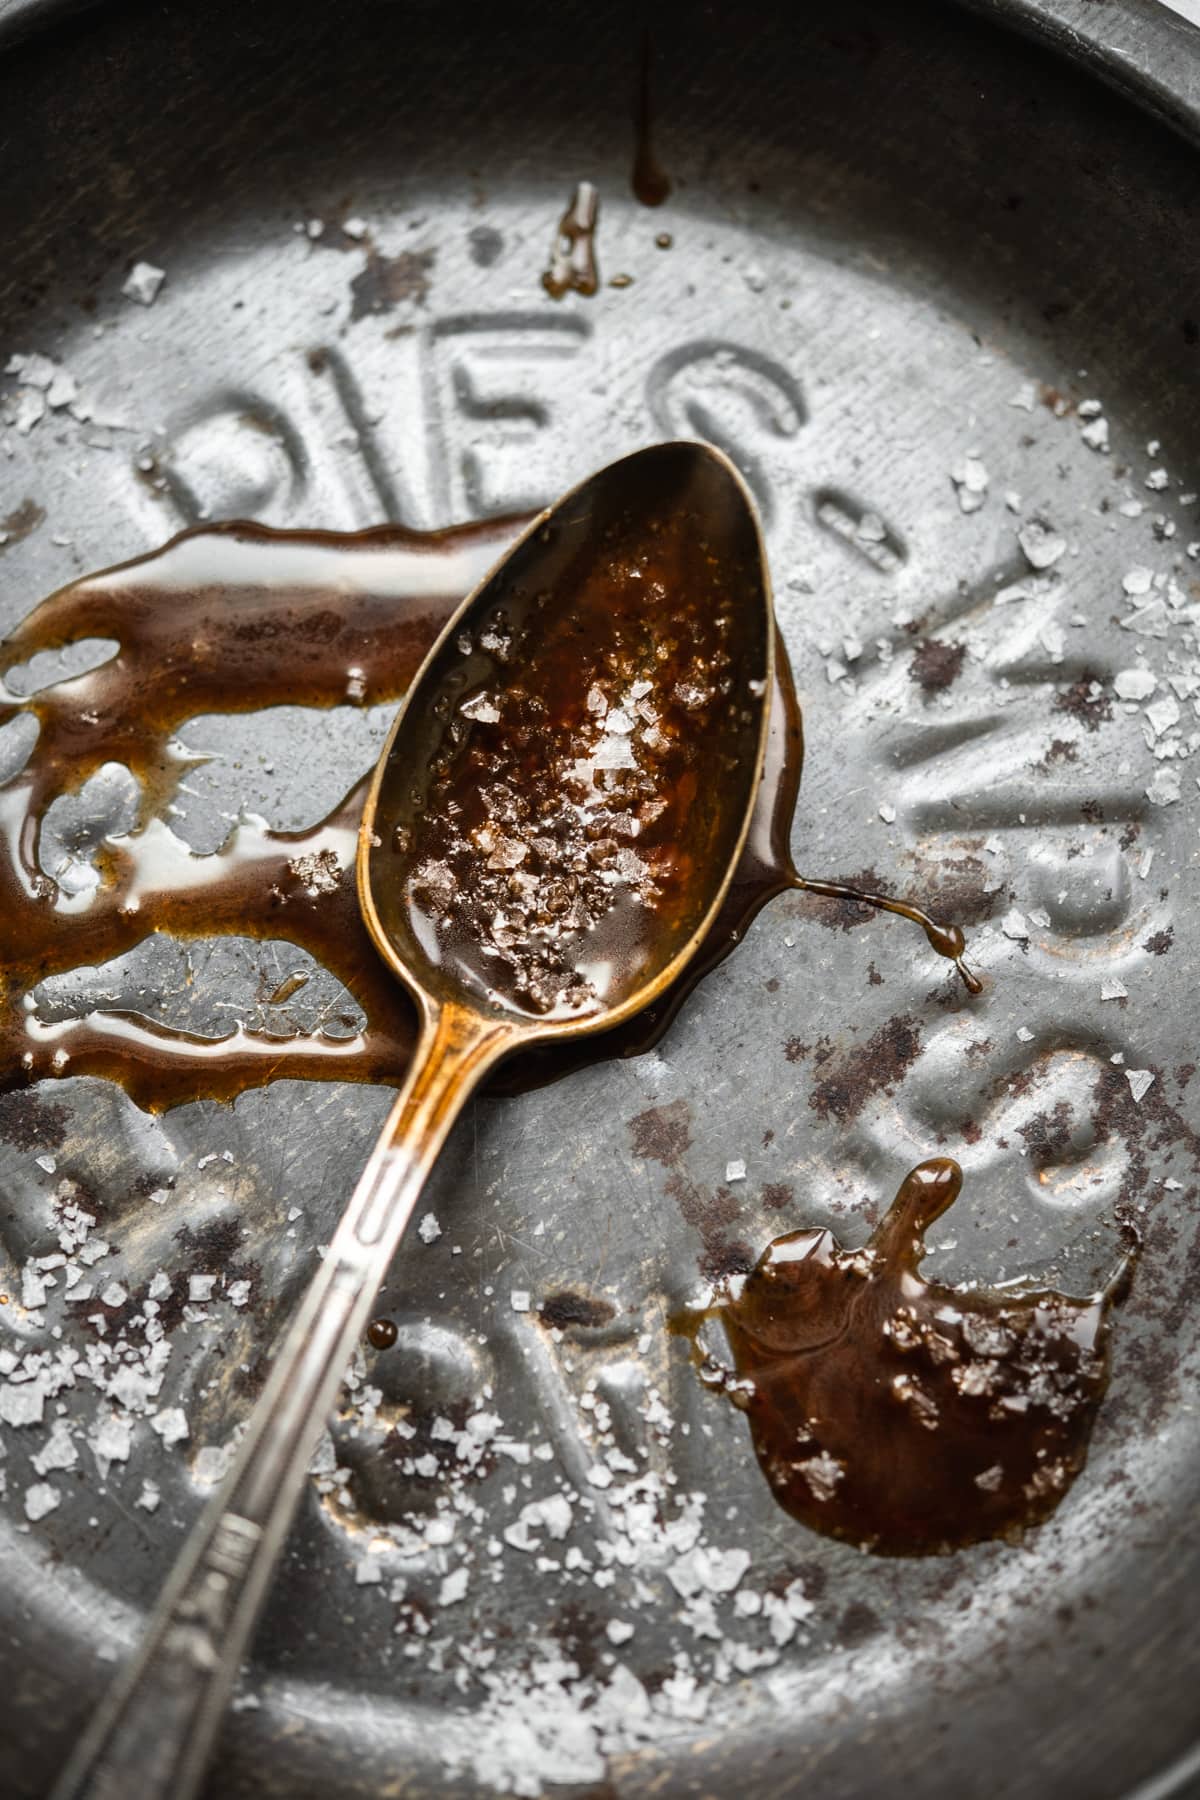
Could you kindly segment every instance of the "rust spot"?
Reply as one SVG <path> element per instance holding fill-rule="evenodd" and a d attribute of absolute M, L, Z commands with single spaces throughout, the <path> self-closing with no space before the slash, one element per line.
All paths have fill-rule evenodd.
<path fill-rule="evenodd" d="M 690 1122 L 691 1115 L 688 1103 L 681 1098 L 662 1106 L 652 1107 L 634 1117 L 629 1123 L 633 1152 L 639 1159 L 656 1161 L 665 1167 L 671 1167 L 682 1157 L 691 1144 Z"/>
<path fill-rule="evenodd" d="M 880 1621 L 873 1609 L 863 1602 L 853 1602 L 847 1606 L 840 1619 L 838 1629 L 838 1638 L 844 1647 L 853 1648 L 875 1635 L 880 1628 Z"/>
<path fill-rule="evenodd" d="M 1061 1165 L 1071 1160 L 1074 1115 L 1069 1102 L 1061 1099 L 1052 1111 L 1039 1113 L 1017 1130 L 1027 1145 L 1030 1163 L 1038 1170 Z"/>
<path fill-rule="evenodd" d="M 1078 720 L 1088 730 L 1093 732 L 1112 718 L 1113 702 L 1111 694 L 1104 690 L 1104 678 L 1093 671 L 1085 670 L 1073 684 L 1056 694 L 1053 704 L 1054 711 L 1065 714 Z"/>
<path fill-rule="evenodd" d="M 927 695 L 939 693 L 949 688 L 960 674 L 965 659 L 966 645 L 959 643 L 955 644 L 934 638 L 923 640 L 918 646 L 910 662 L 908 671 L 910 679 Z"/>
<path fill-rule="evenodd" d="M 419 305 L 424 303 L 430 287 L 430 271 L 435 259 L 435 251 L 404 251 L 390 258 L 373 248 L 368 251 L 365 266 L 350 284 L 353 300 L 351 319 L 356 321 L 364 317 L 390 312 L 398 302 L 412 301 Z"/>
<path fill-rule="evenodd" d="M 68 1110 L 61 1105 L 41 1103 L 26 1092 L 17 1091 L 0 1094 L 0 1137 L 19 1151 L 53 1151 L 62 1147 L 68 1124 Z"/>
<path fill-rule="evenodd" d="M 830 1050 L 817 1058 L 824 1071 L 809 1100 L 810 1107 L 823 1119 L 845 1124 L 857 1117 L 869 1098 L 878 1093 L 891 1093 L 915 1060 L 921 1048 L 920 1024 L 913 1016 L 900 1016 L 889 1021 L 864 1044 L 839 1055 Z"/>
<path fill-rule="evenodd" d="M 1074 763 L 1078 761 L 1078 746 L 1072 739 L 1055 738 L 1051 742 L 1044 756 L 1032 765 L 1036 771 L 1050 774 L 1065 764 Z"/>
<path fill-rule="evenodd" d="M 546 1297 L 539 1306 L 538 1315 L 543 1324 L 550 1328 L 567 1329 L 574 1327 L 598 1328 L 607 1324 L 613 1319 L 616 1310 L 612 1303 L 574 1290 L 560 1290 Z"/>
<path fill-rule="evenodd" d="M 805 1059 L 810 1052 L 811 1046 L 803 1042 L 799 1037 L 793 1036 L 787 1040 L 784 1046 L 784 1053 L 787 1060 L 794 1064 Z"/>
<path fill-rule="evenodd" d="M 761 1200 L 764 1207 L 770 1210 L 781 1210 L 790 1204 L 795 1197 L 793 1188 L 790 1184 L 776 1182 L 764 1184 L 761 1193 Z"/>
<path fill-rule="evenodd" d="M 1144 941 L 1143 947 L 1152 954 L 1156 956 L 1162 956 L 1168 952 L 1173 942 L 1173 927 L 1168 925 Z"/>
<path fill-rule="evenodd" d="M 31 498 L 27 498 L 6 516 L 0 518 L 0 554 L 30 535 L 46 518 L 45 510 Z"/>

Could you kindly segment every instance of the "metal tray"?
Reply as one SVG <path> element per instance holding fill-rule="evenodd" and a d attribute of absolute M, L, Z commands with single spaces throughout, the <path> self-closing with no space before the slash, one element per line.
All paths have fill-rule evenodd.
<path fill-rule="evenodd" d="M 1187 760 L 1197 585 L 1200 315 L 1195 223 L 1200 36 L 1148 4 L 716 4 L 653 11 L 655 146 L 674 192 L 650 212 L 629 191 L 642 24 L 619 4 L 211 5 L 0 8 L 0 350 L 48 353 L 73 372 L 105 430 L 56 410 L 26 434 L 0 426 L 0 624 L 76 573 L 140 552 L 201 516 L 351 528 L 389 517 L 422 527 L 542 502 L 606 458 L 663 434 L 706 434 L 736 455 L 760 499 L 809 738 L 795 855 L 810 874 L 876 873 L 964 918 L 990 991 L 968 1003 L 899 924 L 853 926 L 796 897 L 775 901 L 651 1054 L 473 1109 L 429 1198 L 444 1235 L 403 1255 L 386 1298 L 402 1339 L 364 1371 L 382 1399 L 335 1422 L 356 1513 L 314 1479 L 226 1736 L 211 1795 L 465 1795 L 577 1780 L 588 1795 L 1123 1795 L 1184 1757 L 1155 1793 L 1184 1790 L 1200 1673 L 1196 1109 L 1190 1017 L 1197 972 L 1195 762 Z M 701 1391 L 665 1318 L 700 1293 L 704 1230 L 759 1246 L 784 1227 L 828 1221 L 855 1242 L 908 1165 L 938 1148 L 961 1156 L 967 1187 L 938 1234 L 937 1269 L 991 1279 L 1052 1266 L 1076 1289 L 1112 1265 L 1119 1200 L 1141 1214 L 1147 1248 L 1116 1332 L 1113 1381 L 1085 1472 L 1057 1515 L 1026 1542 L 913 1563 L 872 1559 L 806 1533 L 773 1507 L 736 1414 Z M 295 1083 L 150 1119 L 105 1084 L 81 1080 L 0 1101 L 4 1279 L 45 1243 L 54 1184 L 70 1178 L 104 1210 L 114 1275 L 178 1262 L 181 1230 L 232 1219 L 237 1261 L 258 1266 L 254 1305 L 180 1328 L 162 1401 L 187 1410 L 192 1438 L 168 1449 L 143 1424 L 104 1480 L 85 1444 L 57 1512 L 30 1526 L 22 1504 L 42 1434 L 3 1431 L 0 1790 L 40 1795 L 150 1603 L 251 1381 L 362 1163 L 388 1094 Z M 409 1400 L 450 1407 L 490 1387 L 511 1438 L 545 1443 L 597 1503 L 579 1541 L 616 1529 L 588 1478 L 597 1393 L 674 1497 L 648 1529 L 635 1634 L 616 1652 L 606 1628 L 631 1595 L 488 1548 L 550 1464 L 506 1465 L 471 1489 L 479 1573 L 462 1602 L 438 1605 L 447 1546 L 397 1547 L 384 1528 L 407 1508 L 436 1515 L 439 1483 L 388 1483 L 379 1425 Z M 296 825 L 329 806 L 379 743 L 387 714 L 345 711 L 194 724 L 187 741 L 219 749 L 176 828 L 210 850 L 239 804 Z M 810 1603 L 773 1665 L 722 1680 L 667 1576 L 700 1493 L 705 1543 L 750 1551 L 749 1587 Z M 599 188 L 601 291 L 554 305 L 539 286 L 557 220 L 579 178 Z M 271 953 L 226 944 L 198 969 L 196 993 L 249 1006 Z M 613 1319 L 552 1335 L 510 1300 L 568 1289 L 611 1303 Z M 852 1104 L 826 1105 L 812 1044 L 880 1047 Z M 1143 653 L 1182 719 L 1160 728 L 1111 685 Z M 953 682 L 923 690 L 910 677 L 915 629 L 967 647 Z M 1163 637 L 1127 630 L 1132 569 L 1170 577 Z M 1048 578 L 1035 580 L 1016 533 L 1040 514 L 1067 542 Z M 90 1005 L 138 994 L 134 973 L 81 976 Z M 120 294 L 137 259 L 167 271 L 149 308 Z M 457 1659 L 485 1624 L 494 1658 L 485 1671 Z M 1107 452 L 1084 441 L 1090 398 L 1110 425 Z M 979 509 L 960 480 L 973 454 L 990 477 Z M 95 1399 L 66 1394 L 67 1417 L 90 1429 Z M 1155 1077 L 1136 1103 L 1116 1058 Z M 726 1607 L 727 1636 L 773 1642 Z M 598 1756 L 603 1711 L 618 1718 L 614 1754 Z M 31 1330 L 10 1306 L 0 1332 L 10 1345 Z M 647 1381 L 674 1421 L 647 1423 Z M 135 1504 L 146 1476 L 162 1489 L 155 1513 Z"/>

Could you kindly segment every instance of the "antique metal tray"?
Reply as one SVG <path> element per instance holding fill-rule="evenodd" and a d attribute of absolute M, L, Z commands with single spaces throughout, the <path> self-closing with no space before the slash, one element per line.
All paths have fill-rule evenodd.
<path fill-rule="evenodd" d="M 809 746 L 793 849 L 805 873 L 877 876 L 967 924 L 988 992 L 971 1002 L 903 925 L 852 921 L 795 896 L 774 901 L 653 1052 L 473 1108 L 428 1199 L 442 1236 L 405 1251 L 385 1300 L 399 1341 L 365 1360 L 304 1506 L 211 1781 L 212 1796 L 535 1793 L 571 1781 L 580 1795 L 1120 1795 L 1185 1791 L 1200 1677 L 1197 1360 L 1196 802 L 1200 296 L 1196 217 L 1200 36 L 1148 3 L 707 5 L 653 9 L 653 146 L 672 193 L 651 211 L 630 190 L 644 22 L 620 4 L 211 4 L 0 8 L 0 363 L 39 352 L 69 371 L 86 403 L 20 411 L 21 371 L 0 377 L 0 622 L 7 630 L 49 589 L 210 517 L 351 529 L 389 518 L 422 528 L 540 504 L 611 456 L 662 435 L 706 435 L 735 455 L 760 500 Z M 214 1298 L 177 1323 L 159 1406 L 183 1411 L 190 1435 L 172 1444 L 138 1416 L 124 1459 L 98 1431 L 97 1390 L 64 1387 L 40 1425 L 0 1426 L 0 1790 L 43 1794 L 159 1584 L 390 1099 L 386 1090 L 291 1082 L 150 1117 L 105 1082 L 81 1079 L 0 1098 L 2 1351 L 86 1343 L 52 1297 L 38 1326 L 16 1302 L 26 1260 L 52 1250 L 61 1183 L 103 1221 L 105 1279 L 135 1284 L 159 1269 L 215 1275 Z M 700 1295 L 711 1249 L 825 1221 L 856 1243 L 909 1165 L 938 1150 L 963 1161 L 964 1196 L 936 1234 L 939 1273 L 992 1280 L 1051 1269 L 1078 1293 L 1113 1267 L 1123 1206 L 1145 1233 L 1088 1467 L 1056 1516 L 1024 1542 L 915 1561 L 870 1558 L 805 1532 L 772 1504 L 737 1413 L 701 1390 L 667 1318 Z M 178 832 L 209 853 L 241 807 L 298 827 L 326 810 L 375 753 L 388 708 L 195 720 L 184 739 L 219 754 L 192 774 Z M 136 1005 L 202 1032 L 235 1015 L 311 1031 L 348 1003 L 314 978 L 286 1007 L 287 950 L 229 941 L 89 972 L 42 998 L 46 1009 Z M 599 292 L 554 303 L 540 286 L 558 219 L 580 179 L 599 190 Z M 485 1399 L 502 1424 L 482 1479 L 453 1487 L 429 1420 Z M 652 1486 L 638 1520 L 594 1482 L 598 1407 Z M 579 1489 L 571 1520 L 533 1514 L 534 1550 L 504 1536 L 559 1470 Z M 386 1434 L 415 1402 L 430 1434 L 424 1474 L 399 1473 Z M 736 1607 L 696 1545 L 747 1552 L 756 1614 Z M 72 1467 L 38 1473 L 55 1419 L 77 1447 Z M 121 292 L 140 261 L 166 272 L 149 306 Z M 39 1480 L 59 1490 L 53 1512 L 27 1503 Z"/>

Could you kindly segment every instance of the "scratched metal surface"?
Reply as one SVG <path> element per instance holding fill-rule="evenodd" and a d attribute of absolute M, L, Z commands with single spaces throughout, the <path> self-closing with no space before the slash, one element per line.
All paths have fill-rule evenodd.
<path fill-rule="evenodd" d="M 56 415 L 0 458 L 0 514 L 32 498 L 46 519 L 0 554 L 0 621 L 10 625 L 48 588 L 210 515 L 350 528 L 388 517 L 423 526 L 540 503 L 605 459 L 661 434 L 707 434 L 737 456 L 761 503 L 810 746 L 795 841 L 800 867 L 944 894 L 969 919 L 989 992 L 968 1003 L 898 923 L 832 929 L 805 903 L 776 901 L 655 1052 L 511 1101 L 480 1101 L 453 1141 L 429 1199 L 445 1235 L 396 1267 L 386 1301 L 403 1333 L 374 1371 L 388 1403 L 465 1397 L 490 1381 L 511 1431 L 543 1424 L 567 1468 L 589 1460 L 584 1384 L 594 1377 L 636 1447 L 639 1368 L 691 1429 L 648 1453 L 750 1552 L 760 1588 L 801 1573 L 817 1614 L 772 1670 L 713 1690 L 706 1718 L 613 1765 L 595 1794 L 910 1794 L 1121 1795 L 1187 1746 L 1200 1667 L 1194 1098 L 1187 1086 L 1196 963 L 1195 792 L 1162 809 L 1145 796 L 1158 765 L 1106 684 L 1137 648 L 1116 623 L 1126 568 L 1168 566 L 1195 528 L 1178 497 L 1198 470 L 1193 151 L 1122 98 L 989 18 L 926 6 L 787 9 L 744 4 L 661 21 L 658 148 L 676 191 L 659 213 L 638 208 L 627 186 L 636 42 L 621 7 L 512 7 L 500 28 L 457 6 L 231 7 L 93 10 L 0 59 L 0 348 L 56 355 L 118 427 L 104 451 Z M 943 1147 L 965 1164 L 964 1197 L 939 1232 L 938 1270 L 993 1279 L 1053 1265 L 1078 1290 L 1112 1265 L 1117 1200 L 1146 1208 L 1147 1253 L 1115 1335 L 1115 1374 L 1087 1470 L 1057 1516 L 1026 1544 L 915 1564 L 876 1562 L 802 1532 L 772 1506 L 737 1416 L 701 1393 L 664 1320 L 700 1293 L 705 1250 L 827 1220 L 854 1242 L 912 1161 Z M 70 1503 L 30 1530 L 20 1509 L 30 1447 L 10 1431 L 0 1543 L 0 1786 L 38 1795 L 133 1632 L 200 1497 L 193 1452 L 224 1441 L 249 1403 L 230 1373 L 268 1349 L 389 1103 L 385 1092 L 292 1084 L 151 1120 L 102 1082 L 44 1088 L 3 1112 L 3 1250 L 9 1269 L 43 1243 L 51 1183 L 31 1143 L 99 1199 L 130 1278 L 177 1264 L 179 1224 L 234 1217 L 262 1277 L 247 1313 L 186 1327 L 163 1395 L 192 1419 L 184 1454 L 139 1435 L 126 1472 L 73 1476 Z M 212 1794 L 476 1793 L 440 1756 L 476 1732 L 451 1675 L 394 1652 L 387 1608 L 353 1577 L 365 1532 L 420 1497 L 388 1487 L 371 1433 L 339 1445 L 358 1477 L 358 1524 L 310 1492 L 256 1648 L 251 1706 L 233 1714 Z M 195 721 L 186 741 L 217 749 L 176 828 L 207 851 L 239 804 L 297 826 L 331 804 L 381 741 L 384 714 Z M 262 1006 L 274 954 L 220 945 L 184 995 L 177 953 L 82 977 L 46 1005 L 142 1004 L 197 1028 Z M 539 289 L 554 224 L 577 177 L 601 190 L 600 271 L 634 283 L 555 307 Z M 517 1644 L 554 1631 L 568 1599 L 592 1636 L 607 1619 L 602 1589 L 570 1594 L 510 1556 L 486 1607 Z M 570 1287 L 614 1302 L 614 1326 L 555 1345 L 508 1297 Z M 1043 594 L 996 607 L 995 589 L 1028 574 L 1006 490 L 1069 540 Z M 1075 418 L 1009 404 L 1024 381 L 1103 398 L 1112 454 L 1087 449 Z M 946 689 L 926 694 L 911 677 L 912 621 L 967 653 Z M 675 1643 L 663 1582 L 626 1659 L 651 1681 Z M 1156 1075 L 1146 1100 L 1097 1106 L 1116 1054 Z M 123 271 L 138 256 L 167 269 L 151 309 L 120 300 Z M 392 273 L 381 286 L 333 220 L 364 216 Z M 966 515 L 950 477 L 970 451 L 989 469 L 987 504 Z M 1172 478 L 1136 521 L 1114 510 L 1154 466 L 1153 438 Z M 1195 39 L 1153 78 L 1177 97 L 1196 83 Z M 1010 908 L 1049 918 L 1022 943 L 998 929 Z M 1104 683 L 1104 704 L 1061 703 L 1081 676 Z M 813 1045 L 859 1082 L 839 1100 Z M 145 1473 L 164 1491 L 153 1516 L 130 1504 Z M 1176 541 L 1154 542 L 1150 511 L 1179 521 Z M 315 246 L 292 229 L 309 217 L 332 222 Z M 726 1161 L 743 1157 L 748 1179 L 722 1194 Z M 168 1209 L 137 1197 L 173 1176 Z"/>

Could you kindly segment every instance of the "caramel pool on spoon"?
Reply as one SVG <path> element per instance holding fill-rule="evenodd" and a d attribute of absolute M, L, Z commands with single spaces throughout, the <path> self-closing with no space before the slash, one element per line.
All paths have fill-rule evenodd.
<path fill-rule="evenodd" d="M 729 461 L 706 446 L 678 443 L 643 450 L 601 471 L 536 519 L 445 628 L 403 703 L 375 772 L 360 830 L 358 872 L 361 907 L 379 951 L 415 999 L 421 1027 L 405 1084 L 249 1420 L 227 1480 L 192 1532 L 137 1652 L 112 1689 L 55 1791 L 57 1799 L 184 1800 L 196 1790 L 297 1503 L 313 1448 L 425 1181 L 463 1104 L 494 1064 L 514 1050 L 566 1041 L 620 1024 L 666 991 L 701 943 L 721 905 L 745 841 L 763 767 L 774 656 L 772 606 L 761 535 L 746 489 Z"/>

